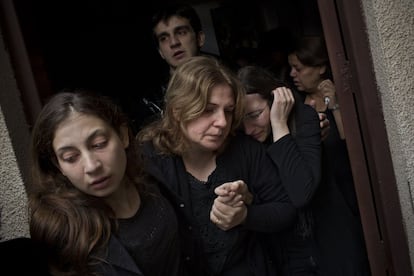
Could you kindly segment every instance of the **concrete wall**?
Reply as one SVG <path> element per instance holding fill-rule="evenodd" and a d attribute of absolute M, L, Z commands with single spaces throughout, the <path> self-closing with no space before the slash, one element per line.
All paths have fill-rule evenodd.
<path fill-rule="evenodd" d="M 4 42 L 2 33 L 0 28 L 0 130 L 0 210 L 1 214 L 0 225 L 0 236 L 1 240 L 5 240 L 23 236 L 29 236 L 27 209 L 27 199 L 25 191 L 23 178 L 17 162 L 17 154 L 24 154 L 24 149 L 28 144 L 28 128 L 25 123 L 25 119 L 21 102 L 18 97 L 19 93 L 7 50 Z M 18 146 L 13 148 L 12 139 Z M 17 148 L 17 153 L 14 149 Z"/>
<path fill-rule="evenodd" d="M 405 227 L 408 238 L 412 267 L 414 268 L 414 117 L 413 113 L 414 99 L 414 0 L 361 0 L 365 14 L 376 79 L 382 102 L 384 115 L 399 193 Z"/>

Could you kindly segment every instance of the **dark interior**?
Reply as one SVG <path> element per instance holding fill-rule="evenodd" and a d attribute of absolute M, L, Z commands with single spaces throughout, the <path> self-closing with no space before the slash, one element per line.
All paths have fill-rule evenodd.
<path fill-rule="evenodd" d="M 39 0 L 35 1 L 15 0 L 15 6 L 29 55 L 40 97 L 42 103 L 50 95 L 64 88 L 88 88 L 113 97 L 120 102 L 129 102 L 133 95 L 151 93 L 152 88 L 167 73 L 167 66 L 159 56 L 152 39 L 149 22 L 151 14 L 161 5 L 172 3 L 173 1 L 154 0 L 144 4 L 140 1 L 132 0 L 108 0 L 104 1 L 92 0 Z M 262 33 L 274 27 L 283 27 L 296 34 L 309 33 L 322 33 L 316 0 L 247 0 L 237 1 L 229 0 L 212 2 L 204 1 L 186 1 L 194 5 L 202 18 L 210 17 L 211 21 L 207 26 L 203 24 L 207 40 L 218 52 L 207 48 L 202 50 L 219 55 L 221 59 L 231 61 L 242 48 L 255 49 Z"/>

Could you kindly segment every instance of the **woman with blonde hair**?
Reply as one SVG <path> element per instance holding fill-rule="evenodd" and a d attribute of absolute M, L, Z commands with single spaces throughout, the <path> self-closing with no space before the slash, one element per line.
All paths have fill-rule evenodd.
<path fill-rule="evenodd" d="M 295 216 L 295 211 L 281 183 L 278 171 L 266 154 L 266 150 L 262 144 L 238 131 L 243 118 L 245 92 L 236 75 L 214 58 L 200 56 L 191 58 L 176 68 L 170 80 L 166 95 L 166 104 L 163 117 L 145 128 L 138 135 L 138 139 L 143 146 L 148 172 L 159 180 L 164 194 L 168 196 L 177 212 L 184 253 L 183 258 L 187 262 L 191 275 L 274 275 L 274 267 L 270 262 L 261 242 L 270 233 L 275 233 L 284 229 L 292 223 Z"/>

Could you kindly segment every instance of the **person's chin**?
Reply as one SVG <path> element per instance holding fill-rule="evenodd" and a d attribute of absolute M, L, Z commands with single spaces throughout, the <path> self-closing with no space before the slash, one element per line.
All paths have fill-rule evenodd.
<path fill-rule="evenodd" d="M 261 132 L 256 134 L 251 135 L 254 139 L 260 142 L 264 142 L 266 138 L 265 134 L 263 133 L 265 132 Z"/>
<path fill-rule="evenodd" d="M 221 140 L 217 140 L 215 141 L 211 141 L 205 144 L 205 148 L 210 149 L 208 150 L 214 151 L 218 150 L 223 144 L 223 141 Z"/>
<path fill-rule="evenodd" d="M 297 90 L 302 91 L 304 90 L 302 85 L 299 83 L 298 82 L 294 82 L 294 86 L 295 86 Z"/>

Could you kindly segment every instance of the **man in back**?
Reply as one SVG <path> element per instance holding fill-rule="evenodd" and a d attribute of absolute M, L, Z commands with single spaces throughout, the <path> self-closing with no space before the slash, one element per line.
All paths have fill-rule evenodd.
<path fill-rule="evenodd" d="M 185 61 L 189 58 L 200 54 L 201 48 L 205 42 L 205 35 L 202 29 L 200 18 L 195 10 L 192 6 L 185 4 L 177 4 L 179 5 L 166 6 L 161 8 L 154 13 L 151 19 L 151 26 L 153 39 L 158 52 L 168 65 L 169 69 L 166 75 L 160 77 L 161 82 L 156 84 L 155 88 L 148 91 L 140 96 L 138 103 L 135 102 L 133 110 L 134 113 L 132 122 L 134 131 L 139 131 L 142 127 L 161 116 L 164 105 L 164 97 L 170 75 L 172 74 L 176 67 Z"/>
<path fill-rule="evenodd" d="M 168 64 L 170 68 L 170 75 L 174 70 L 175 68 L 189 58 L 200 54 L 200 50 L 205 41 L 205 35 L 202 29 L 200 18 L 194 9 L 188 5 L 174 5 L 159 10 L 152 16 L 152 28 L 154 40 L 160 55 Z"/>

